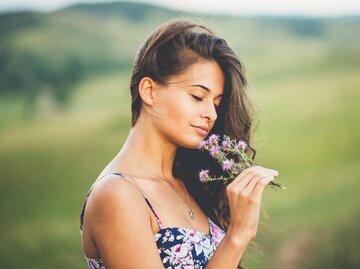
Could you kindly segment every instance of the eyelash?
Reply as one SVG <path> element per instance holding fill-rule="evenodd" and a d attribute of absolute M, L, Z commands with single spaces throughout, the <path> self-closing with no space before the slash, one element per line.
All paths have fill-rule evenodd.
<path fill-rule="evenodd" d="M 203 101 L 203 99 L 197 96 L 193 95 L 192 96 L 193 98 L 198 101 Z M 216 110 L 220 109 L 218 108 L 220 107 L 215 105 Z"/>
<path fill-rule="evenodd" d="M 203 101 L 203 99 L 197 96 L 193 95 L 191 96 L 198 101 Z"/>

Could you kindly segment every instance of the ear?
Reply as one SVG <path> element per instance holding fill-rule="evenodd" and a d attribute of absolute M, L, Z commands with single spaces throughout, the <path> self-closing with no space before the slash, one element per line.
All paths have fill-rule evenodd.
<path fill-rule="evenodd" d="M 152 106 L 154 103 L 154 99 L 156 96 L 157 83 L 149 77 L 146 77 L 142 78 L 139 84 L 138 91 L 139 89 L 139 94 L 143 102 L 148 105 Z"/>

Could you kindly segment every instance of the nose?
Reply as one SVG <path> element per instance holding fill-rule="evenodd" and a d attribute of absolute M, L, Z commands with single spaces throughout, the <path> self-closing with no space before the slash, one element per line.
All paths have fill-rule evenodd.
<path fill-rule="evenodd" d="M 217 114 L 216 109 L 214 105 L 210 105 L 210 109 L 208 106 L 205 112 L 203 112 L 202 117 L 202 118 L 206 118 L 210 121 L 215 121 L 217 118 Z"/>

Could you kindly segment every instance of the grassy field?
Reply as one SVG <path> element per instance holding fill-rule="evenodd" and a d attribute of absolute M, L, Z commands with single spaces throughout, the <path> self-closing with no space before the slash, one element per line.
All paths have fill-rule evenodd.
<path fill-rule="evenodd" d="M 313 236 L 318 231 L 329 231 L 346 223 L 360 205 L 360 144 L 359 140 L 360 132 L 360 90 L 360 54 L 355 44 L 344 44 L 340 47 L 335 35 L 330 34 L 323 39 L 293 37 L 280 32 L 265 44 L 266 36 L 241 43 L 241 38 L 232 34 L 224 22 L 219 29 L 236 49 L 245 64 L 250 84 L 249 91 L 258 108 L 259 124 L 254 136 L 254 144 L 257 151 L 257 163 L 281 171 L 277 180 L 287 186 L 286 190 L 276 191 L 270 188 L 264 192 L 263 205 L 264 209 L 256 242 L 260 245 L 262 253 L 251 247 L 246 254 L 245 264 L 250 269 L 297 268 L 296 262 L 301 258 L 301 249 L 317 239 Z M 121 72 L 112 72 L 84 78 L 76 86 L 68 110 L 59 111 L 51 99 L 44 94 L 38 101 L 36 116 L 30 120 L 23 117 L 23 103 L 18 99 L 0 98 L 0 169 L 2 173 L 0 184 L 0 201 L 2 236 L 0 248 L 0 268 L 86 268 L 80 242 L 79 215 L 87 190 L 103 168 L 120 149 L 130 127 L 130 99 L 129 88 L 130 70 Z M 244 27 L 244 35 L 251 32 L 251 28 Z M 331 34 L 335 26 L 327 28 Z"/>
<path fill-rule="evenodd" d="M 42 113 L 31 122 L 19 121 L 3 128 L 0 137 L 0 162 L 2 174 L 1 199 L 3 238 L 0 260 L 4 268 L 19 268 L 26 265 L 31 268 L 84 268 L 79 238 L 78 216 L 85 193 L 93 180 L 110 159 L 117 153 L 130 126 L 128 82 L 129 72 L 90 79 L 80 84 L 70 110 L 62 113 Z M 262 219 L 264 225 L 257 240 L 262 246 L 267 258 L 277 257 L 280 246 L 294 239 L 297 234 L 313 228 L 337 225 L 359 205 L 360 174 L 359 164 L 359 113 L 358 102 L 360 95 L 357 89 L 359 68 L 344 68 L 340 69 L 334 68 L 317 75 L 310 73 L 289 79 L 284 78 L 268 83 L 252 83 L 252 96 L 259 109 L 260 124 L 254 137 L 258 152 L 258 163 L 278 169 L 280 173 L 278 180 L 289 188 L 285 191 L 266 190 L 263 203 L 270 217 Z M 254 262 L 249 254 L 249 268 L 265 268 L 262 263 Z M 12 108 L 16 111 L 7 110 L 8 115 L 16 115 L 18 106 L 15 101 Z"/>

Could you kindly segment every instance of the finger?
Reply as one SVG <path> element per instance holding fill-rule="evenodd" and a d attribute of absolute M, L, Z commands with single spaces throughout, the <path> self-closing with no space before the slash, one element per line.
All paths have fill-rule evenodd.
<path fill-rule="evenodd" d="M 257 170 L 259 169 L 268 171 L 273 172 L 276 174 L 278 174 L 278 171 L 274 169 L 266 168 L 262 166 L 256 165 L 253 166 L 248 168 L 243 171 L 247 170 L 251 171 L 252 170 Z"/>
<path fill-rule="evenodd" d="M 250 194 L 252 191 L 257 181 L 264 177 L 273 175 L 272 174 L 272 173 L 262 168 L 258 168 L 255 170 L 250 172 L 240 181 L 234 185 L 234 187 L 237 193 L 243 192 L 244 190 L 248 188 L 249 184 L 251 184 L 250 187 L 250 192 L 246 194 Z"/>
<path fill-rule="evenodd" d="M 258 175 L 254 177 L 244 189 L 242 192 L 244 196 L 248 197 L 253 191 L 255 186 L 257 185 L 258 181 L 262 179 L 263 177 L 262 175 Z"/>
<path fill-rule="evenodd" d="M 247 174 L 259 171 L 262 169 L 263 169 L 263 167 L 256 165 L 249 167 L 243 170 L 241 173 L 243 176 L 247 175 Z"/>
<path fill-rule="evenodd" d="M 260 180 L 265 180 L 270 177 L 273 177 L 273 173 L 268 171 L 262 171 L 262 173 L 257 175 L 257 176 L 253 178 L 249 184 L 244 188 L 243 192 L 245 196 L 248 196 L 252 194 L 256 185 L 257 185 Z"/>
<path fill-rule="evenodd" d="M 238 176 L 227 186 L 230 188 L 234 188 L 238 191 L 242 191 L 249 183 L 251 179 L 255 176 L 259 174 L 264 176 L 271 175 L 276 175 L 277 171 L 269 169 L 264 168 L 260 166 L 253 166 L 251 167 L 246 169 Z"/>
<path fill-rule="evenodd" d="M 246 185 L 251 178 L 252 178 L 251 174 L 252 174 L 254 169 L 256 169 L 254 165 L 253 167 L 247 168 L 245 169 L 237 176 L 235 178 L 232 182 L 228 184 L 229 189 L 230 188 L 235 187 L 233 186 L 240 184 L 238 183 L 245 184 L 241 182 L 246 182 Z"/>
<path fill-rule="evenodd" d="M 244 176 L 240 177 L 236 182 L 234 179 L 232 188 L 238 193 L 240 193 L 249 183 L 257 174 L 253 172 L 249 172 Z"/>
<path fill-rule="evenodd" d="M 261 174 L 267 174 L 265 175 L 270 174 L 276 176 L 280 173 L 277 170 L 265 168 L 261 166 L 254 166 L 247 169 L 254 168 L 250 170 L 247 171 L 250 172 L 255 172 Z"/>
<path fill-rule="evenodd" d="M 274 180 L 274 177 L 272 176 L 264 178 L 262 180 L 258 181 L 257 185 L 255 187 L 252 196 L 254 200 L 258 200 L 260 201 L 262 196 L 263 190 L 264 190 L 266 185 L 267 185 L 272 181 Z"/>

